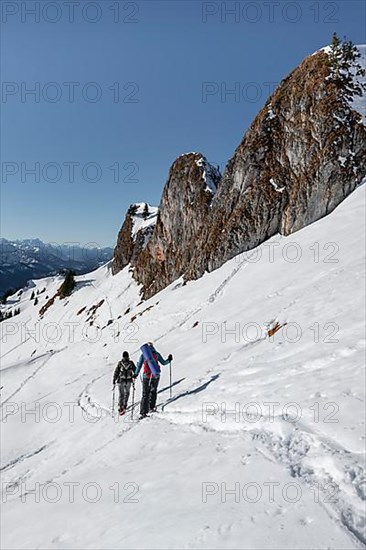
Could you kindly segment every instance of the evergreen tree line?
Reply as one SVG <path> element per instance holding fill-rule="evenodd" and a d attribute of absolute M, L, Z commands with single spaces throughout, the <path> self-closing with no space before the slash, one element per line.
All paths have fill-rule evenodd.
<path fill-rule="evenodd" d="M 332 79 L 340 88 L 344 89 L 345 96 L 348 100 L 352 100 L 355 95 L 363 96 L 363 91 L 366 91 L 366 84 L 360 84 L 354 81 L 355 77 L 366 77 L 366 72 L 357 60 L 362 56 L 352 41 L 341 40 L 335 32 L 332 38 L 331 49 L 329 55 L 329 64 L 332 74 Z"/>
<path fill-rule="evenodd" d="M 19 307 L 9 311 L 8 312 L 4 312 L 0 311 L 0 322 L 4 321 L 3 320 L 12 318 L 14 316 L 18 315 L 20 312 L 20 307 Z"/>
<path fill-rule="evenodd" d="M 150 212 L 149 207 L 147 203 L 146 204 L 145 202 L 143 211 L 141 215 L 144 220 L 145 220 L 150 216 Z M 132 216 L 136 215 L 137 213 L 138 207 L 136 204 L 132 204 L 128 209 L 128 214 Z"/>

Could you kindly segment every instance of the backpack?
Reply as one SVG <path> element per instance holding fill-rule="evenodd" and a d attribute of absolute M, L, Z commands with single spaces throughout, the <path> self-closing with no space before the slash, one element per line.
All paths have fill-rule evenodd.
<path fill-rule="evenodd" d="M 118 378 L 119 382 L 129 380 L 127 379 L 132 379 L 135 371 L 133 364 L 130 360 L 124 361 L 125 360 L 120 360 L 118 364 L 119 368 L 119 373 Z"/>
<path fill-rule="evenodd" d="M 144 365 L 144 376 L 146 376 L 149 378 L 154 378 L 156 377 L 152 372 L 150 368 L 147 360 L 144 360 L 143 367 Z M 152 354 L 157 366 L 158 373 L 157 376 L 161 375 L 160 374 L 160 369 L 158 357 L 156 351 L 154 350 Z"/>

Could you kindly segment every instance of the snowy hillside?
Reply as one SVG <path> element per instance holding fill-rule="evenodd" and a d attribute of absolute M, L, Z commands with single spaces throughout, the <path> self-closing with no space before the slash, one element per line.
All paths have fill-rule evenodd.
<path fill-rule="evenodd" d="M 198 548 L 229 549 L 359 549 L 366 543 L 365 522 L 365 345 L 364 320 L 365 188 L 361 186 L 330 215 L 287 238 L 278 236 L 196 281 L 184 285 L 178 280 L 146 302 L 140 303 L 139 288 L 126 268 L 113 277 L 107 265 L 77 279 L 78 285 L 70 299 L 56 300 L 40 320 L 38 312 L 46 295 L 53 296 L 63 280 L 57 277 L 35 281 L 37 289 L 47 288 L 36 307 L 30 299 L 31 288 L 19 298 L 9 299 L 8 308 L 21 306 L 21 314 L 0 324 L 2 344 L 1 386 L 2 549 Z M 151 339 L 164 357 L 173 353 L 173 397 L 169 398 L 169 367 L 163 367 L 157 414 L 137 422 L 141 383 L 137 380 L 134 417 L 111 418 L 112 370 L 126 348 L 136 362 L 140 344 Z"/>

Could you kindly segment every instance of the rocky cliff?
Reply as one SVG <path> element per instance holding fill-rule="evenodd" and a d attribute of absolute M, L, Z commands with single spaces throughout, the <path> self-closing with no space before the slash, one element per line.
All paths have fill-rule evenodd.
<path fill-rule="evenodd" d="M 173 164 L 170 170 L 159 207 L 158 219 L 152 236 L 143 252 L 133 262 L 135 278 L 144 285 L 144 296 L 150 296 L 176 279 L 188 270 L 195 252 L 195 243 L 199 241 L 209 217 L 211 205 L 221 177 L 219 170 L 209 164 L 205 158 L 199 153 L 189 153 L 179 157 Z"/>
<path fill-rule="evenodd" d="M 115 271 L 130 263 L 134 269 L 134 276 L 143 286 L 144 297 L 149 297 L 182 275 L 186 280 L 199 277 L 206 271 L 216 269 L 233 256 L 251 249 L 277 233 L 288 235 L 328 214 L 362 181 L 366 174 L 366 130 L 361 116 L 355 109 L 355 100 L 362 92 L 359 86 L 360 74 L 356 75 L 356 62 L 343 63 L 344 50 L 334 48 L 320 51 L 304 60 L 281 84 L 255 119 L 227 165 L 222 178 L 200 153 L 192 153 L 179 157 L 171 167 L 160 205 L 156 223 L 146 246 L 138 247 L 129 240 L 130 222 L 127 216 L 117 244 L 122 263 L 115 254 L 114 267 Z"/>
<path fill-rule="evenodd" d="M 358 112 L 352 110 L 338 81 L 332 78 L 327 52 L 321 51 L 307 59 L 283 81 L 256 118 L 229 162 L 212 205 L 209 227 L 203 232 L 186 278 L 198 277 L 206 270 L 213 270 L 235 255 L 250 249 L 277 233 L 288 235 L 328 214 L 347 196 L 353 191 L 366 175 L 366 129 Z"/>
<path fill-rule="evenodd" d="M 158 209 L 146 203 L 138 203 L 130 205 L 123 224 L 119 232 L 112 262 L 112 273 L 115 274 L 128 265 L 136 262 L 139 256 L 146 246 L 153 233 L 154 227 L 156 223 L 158 213 Z"/>

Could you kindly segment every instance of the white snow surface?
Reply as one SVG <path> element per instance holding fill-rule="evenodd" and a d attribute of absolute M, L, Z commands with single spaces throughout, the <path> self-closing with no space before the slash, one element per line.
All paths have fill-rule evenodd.
<path fill-rule="evenodd" d="M 331 46 L 329 45 L 324 47 L 323 47 L 318 50 L 317 50 L 311 55 L 315 55 L 319 53 L 319 52 L 323 52 L 329 54 L 331 51 Z"/>
<path fill-rule="evenodd" d="M 268 113 L 267 118 L 270 120 L 274 120 L 272 119 L 276 118 L 276 115 L 273 110 L 272 104 L 269 104 L 268 109 Z"/>
<path fill-rule="evenodd" d="M 338 159 L 342 167 L 345 167 L 345 165 L 347 161 L 347 157 L 339 156 Z"/>
<path fill-rule="evenodd" d="M 251 252 L 234 258 L 215 271 L 185 285 L 179 280 L 146 302 L 140 303 L 139 288 L 126 268 L 113 277 L 107 265 L 77 279 L 77 287 L 70 298 L 57 300 L 40 320 L 38 309 L 59 287 L 63 278 L 55 277 L 36 281 L 21 296 L 13 295 L 6 308 L 21 307 L 20 315 L 1 323 L 1 457 L 2 479 L 1 549 L 196 549 L 361 549 L 365 541 L 365 334 L 364 330 L 365 188 L 360 187 L 327 217 L 287 238 L 278 235 Z M 131 416 L 111 418 L 112 373 L 125 348 L 136 362 L 141 344 L 151 340 L 164 357 L 173 353 L 173 389 L 169 399 L 169 367 L 163 367 L 158 397 L 158 412 L 141 421 L 131 421 Z M 31 291 L 47 287 L 36 307 L 30 299 Z M 276 324 L 288 323 L 270 339 L 266 330 Z M 135 400 L 137 417 L 142 384 L 137 379 Z M 86 311 L 99 304 L 94 313 Z"/>
<path fill-rule="evenodd" d="M 270 183 L 272 186 L 276 191 L 277 192 L 282 193 L 285 189 L 285 187 L 284 186 L 280 187 L 272 177 L 270 180 Z"/>
<path fill-rule="evenodd" d="M 137 234 L 141 229 L 145 229 L 156 224 L 158 212 L 158 207 L 152 206 L 148 204 L 149 212 L 149 216 L 144 220 L 143 213 L 146 203 L 136 203 L 137 209 L 136 214 L 132 215 L 133 221 L 132 237 L 135 238 Z"/>

